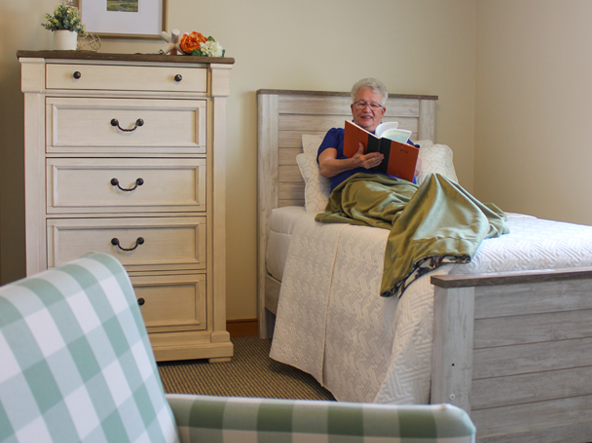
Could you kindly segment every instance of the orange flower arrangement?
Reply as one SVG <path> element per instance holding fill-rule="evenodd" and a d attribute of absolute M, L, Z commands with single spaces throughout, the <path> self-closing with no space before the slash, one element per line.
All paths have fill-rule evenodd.
<path fill-rule="evenodd" d="M 179 47 L 183 52 L 187 54 L 191 54 L 195 50 L 200 50 L 201 43 L 205 43 L 207 40 L 207 38 L 199 32 L 194 31 L 189 34 L 183 34 L 179 41 Z"/>

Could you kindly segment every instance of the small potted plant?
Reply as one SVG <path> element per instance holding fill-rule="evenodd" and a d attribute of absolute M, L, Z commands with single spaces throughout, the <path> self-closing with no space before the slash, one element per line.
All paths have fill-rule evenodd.
<path fill-rule="evenodd" d="M 71 3 L 61 4 L 56 6 L 53 15 L 49 14 L 43 15 L 47 21 L 41 25 L 46 29 L 54 32 L 54 49 L 59 50 L 76 50 L 78 37 L 86 35 L 85 27 L 81 22 L 80 14 L 78 8 L 71 5 Z"/>

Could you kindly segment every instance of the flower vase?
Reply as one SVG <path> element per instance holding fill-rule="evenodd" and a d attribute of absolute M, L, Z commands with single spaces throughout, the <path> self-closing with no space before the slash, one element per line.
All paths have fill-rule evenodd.
<path fill-rule="evenodd" d="M 65 30 L 57 30 L 53 31 L 54 35 L 54 50 L 77 50 L 78 33 L 73 31 Z"/>

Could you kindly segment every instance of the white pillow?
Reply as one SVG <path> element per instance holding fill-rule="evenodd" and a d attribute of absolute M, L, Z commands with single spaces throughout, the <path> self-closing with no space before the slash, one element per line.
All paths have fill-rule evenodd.
<path fill-rule="evenodd" d="M 302 141 L 303 153 L 308 154 L 312 154 L 316 157 L 318 153 L 318 149 L 323 140 L 323 137 L 317 135 L 303 134 L 302 137 Z"/>
<path fill-rule="evenodd" d="M 330 193 L 330 179 L 322 176 L 317 161 L 317 155 L 318 149 L 323 139 L 319 136 L 304 134 L 302 137 L 303 153 L 296 156 L 296 160 L 305 183 L 305 207 L 307 212 L 315 213 L 324 212 Z"/>
<path fill-rule="evenodd" d="M 457 183 L 458 181 L 455 171 L 453 161 L 453 153 L 449 146 L 440 144 L 434 144 L 430 141 L 423 140 L 423 141 L 415 142 L 420 145 L 419 156 L 420 164 L 419 168 L 420 172 L 416 179 L 418 185 L 422 183 L 428 174 L 433 173 L 438 173 Z"/>
<path fill-rule="evenodd" d="M 421 147 L 428 146 L 432 146 L 433 144 L 434 143 L 430 140 L 419 140 L 414 142 L 415 144 L 420 146 Z"/>

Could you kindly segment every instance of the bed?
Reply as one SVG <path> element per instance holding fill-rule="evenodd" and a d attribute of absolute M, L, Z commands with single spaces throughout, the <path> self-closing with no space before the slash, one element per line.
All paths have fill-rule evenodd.
<path fill-rule="evenodd" d="M 348 93 L 258 90 L 258 138 L 259 156 L 258 197 L 258 316 L 260 337 L 271 337 L 279 304 L 286 327 L 275 331 L 274 344 L 286 342 L 289 346 L 277 350 L 275 356 L 312 374 L 340 400 L 385 402 L 450 402 L 468 411 L 477 427 L 479 442 L 592 442 L 592 321 L 592 227 L 543 220 L 520 214 L 510 214 L 508 223 L 515 234 L 525 236 L 516 244 L 514 237 L 487 240 L 469 265 L 446 265 L 412 284 L 400 300 L 374 298 L 354 299 L 356 293 L 373 292 L 380 260 L 380 249 L 386 230 L 356 226 L 328 226 L 310 220 L 311 195 L 318 195 L 302 180 L 308 173 L 302 155 L 330 128 L 339 126 L 350 117 Z M 398 121 L 422 146 L 427 171 L 439 172 L 455 179 L 450 148 L 434 143 L 437 96 L 389 95 L 385 120 Z M 349 271 L 352 257 L 363 255 L 366 268 L 356 274 Z M 323 271 L 335 251 L 345 255 Z M 355 358 L 348 348 L 359 347 L 363 355 Z M 348 331 L 364 329 L 364 340 Z M 406 336 L 411 339 L 398 350 L 399 338 Z M 364 247 L 356 246 L 357 238 L 367 236 Z M 295 293 L 310 298 L 292 300 Z M 385 362 L 373 362 L 386 353 Z"/>

